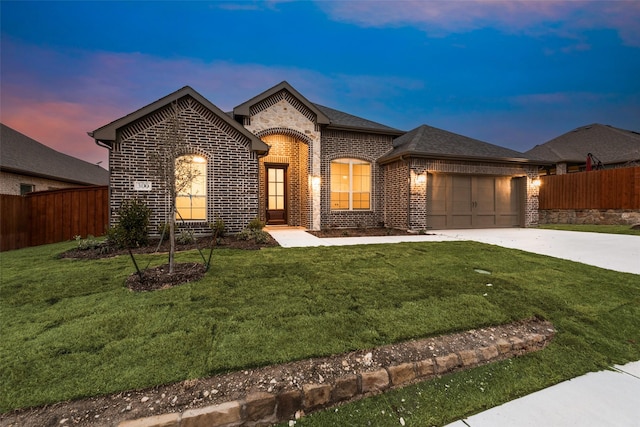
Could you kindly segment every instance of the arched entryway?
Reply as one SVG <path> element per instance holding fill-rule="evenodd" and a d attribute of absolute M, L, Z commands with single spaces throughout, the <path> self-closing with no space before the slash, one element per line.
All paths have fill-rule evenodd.
<path fill-rule="evenodd" d="M 268 224 L 298 226 L 308 228 L 310 224 L 309 173 L 309 144 L 293 133 L 289 134 L 283 132 L 262 135 L 261 139 L 270 146 L 268 155 L 260 159 L 260 218 Z"/>

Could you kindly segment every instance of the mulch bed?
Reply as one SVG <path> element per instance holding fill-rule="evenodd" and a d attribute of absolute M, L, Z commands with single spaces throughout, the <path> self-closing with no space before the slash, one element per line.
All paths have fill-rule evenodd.
<path fill-rule="evenodd" d="M 127 287 L 134 291 L 151 291 L 164 289 L 198 280 L 203 277 L 206 271 L 205 264 L 192 262 L 190 263 L 175 263 L 173 273 L 169 275 L 169 264 L 165 264 L 154 268 L 145 269 L 142 273 L 142 277 L 136 273 L 131 274 L 126 281 Z"/>

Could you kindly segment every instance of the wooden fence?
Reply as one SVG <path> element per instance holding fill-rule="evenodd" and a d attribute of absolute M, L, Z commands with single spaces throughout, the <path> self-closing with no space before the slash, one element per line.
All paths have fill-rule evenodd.
<path fill-rule="evenodd" d="M 585 172 L 546 176 L 542 177 L 539 196 L 539 206 L 540 210 L 553 209 L 640 209 L 640 167 L 631 167 L 629 168 L 609 169 Z"/>
<path fill-rule="evenodd" d="M 99 236 L 104 234 L 108 225 L 109 210 L 108 187 L 104 186 L 91 186 L 78 188 L 55 190 L 31 193 L 24 196 L 0 195 L 0 251 L 4 251 L 14 249 L 69 240 L 78 235 L 85 237 L 89 235 Z"/>

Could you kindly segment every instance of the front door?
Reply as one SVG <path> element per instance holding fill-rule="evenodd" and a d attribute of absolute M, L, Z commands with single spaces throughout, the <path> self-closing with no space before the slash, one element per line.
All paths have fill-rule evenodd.
<path fill-rule="evenodd" d="M 267 166 L 266 171 L 267 181 L 266 190 L 267 206 L 266 215 L 267 224 L 287 224 L 286 193 L 286 166 Z"/>

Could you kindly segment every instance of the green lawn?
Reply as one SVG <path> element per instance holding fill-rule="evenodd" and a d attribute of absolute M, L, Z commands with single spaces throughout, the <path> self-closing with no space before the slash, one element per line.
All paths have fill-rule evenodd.
<path fill-rule="evenodd" d="M 628 225 L 604 225 L 582 224 L 546 224 L 544 225 L 540 225 L 539 228 L 546 229 L 571 231 L 588 232 L 594 232 L 612 234 L 623 234 L 640 236 L 640 229 L 633 229 Z"/>
<path fill-rule="evenodd" d="M 126 276 L 134 271 L 128 257 L 91 261 L 59 259 L 55 256 L 75 243 L 58 244 L 1 253 L 0 302 L 0 410 L 5 410 L 173 382 L 233 370 L 342 352 L 517 320 L 537 315 L 553 322 L 559 332 L 552 344 L 543 351 L 517 359 L 460 373 L 304 418 L 298 425 L 389 425 L 389 414 L 417 425 L 440 424 L 571 377 L 616 363 L 640 359 L 640 281 L 637 275 L 618 273 L 579 264 L 473 242 L 446 242 L 289 249 L 273 248 L 256 251 L 220 250 L 214 253 L 214 266 L 201 281 L 151 293 L 132 293 L 123 286 Z M 165 263 L 166 256 L 139 256 L 142 265 Z M 177 255 L 179 261 L 200 261 L 197 251 Z M 493 272 L 490 276 L 474 272 L 474 267 Z"/>

